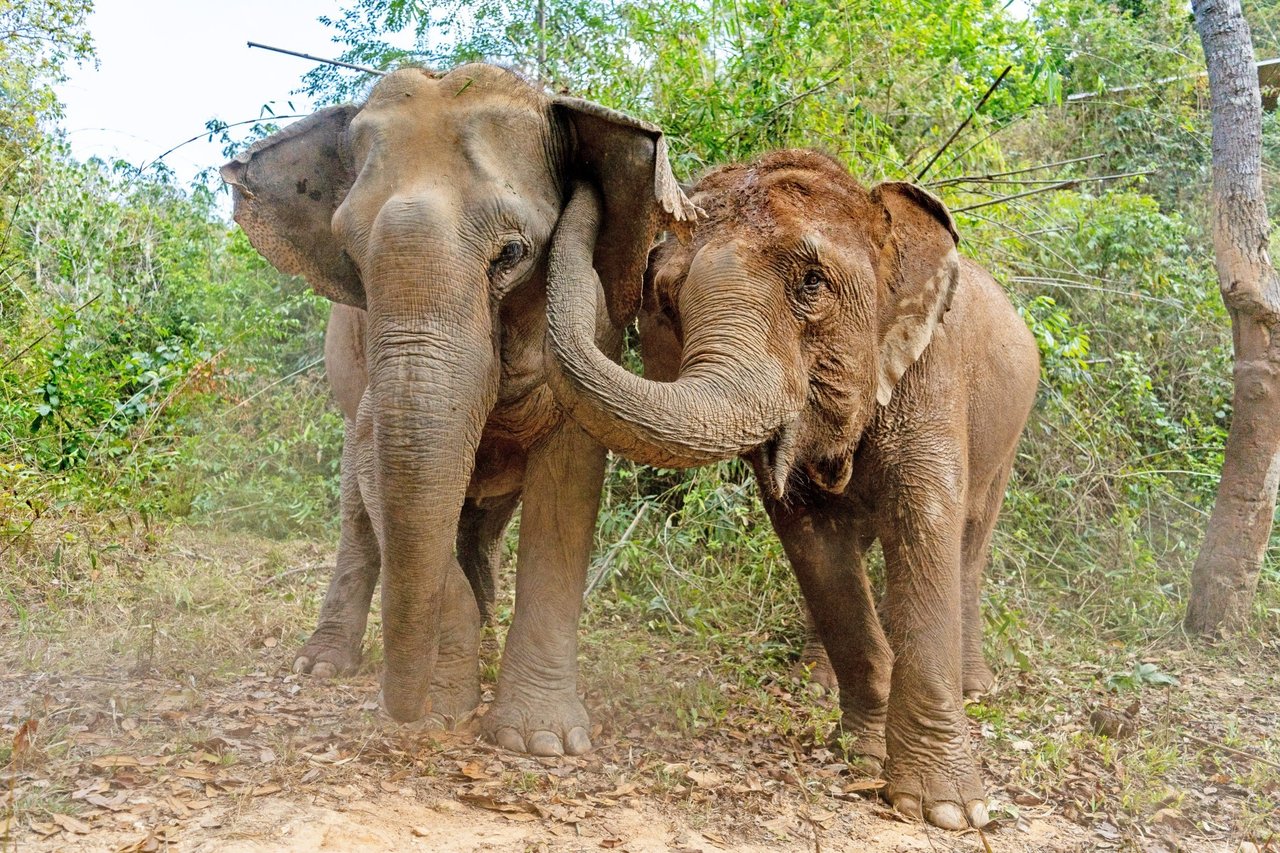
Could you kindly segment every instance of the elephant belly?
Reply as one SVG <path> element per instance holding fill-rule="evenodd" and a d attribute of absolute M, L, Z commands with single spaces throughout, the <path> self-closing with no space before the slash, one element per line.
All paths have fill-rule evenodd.
<path fill-rule="evenodd" d="M 477 452 L 472 477 L 466 494 L 472 499 L 509 494 L 521 489 L 528 451 L 549 435 L 563 420 L 563 414 L 555 403 L 550 389 L 543 383 L 517 398 L 500 402 L 486 422 Z"/>
<path fill-rule="evenodd" d="M 488 430 L 482 436 L 471 478 L 466 494 L 468 498 L 477 499 L 506 495 L 519 491 L 523 482 L 526 458 L 525 448 L 507 436 L 490 434 Z"/>

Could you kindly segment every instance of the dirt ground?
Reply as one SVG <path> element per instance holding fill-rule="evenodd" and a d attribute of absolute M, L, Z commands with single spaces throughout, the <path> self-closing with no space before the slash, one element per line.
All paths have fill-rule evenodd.
<path fill-rule="evenodd" d="M 996 694 L 970 709 L 973 738 L 988 782 L 994 823 L 981 833 L 949 834 L 905 820 L 876 798 L 881 782 L 856 776 L 824 742 L 835 713 L 831 702 L 730 646 L 721 651 L 589 611 L 581 655 L 596 749 L 582 758 L 536 759 L 505 754 L 477 739 L 474 719 L 452 733 L 426 732 L 394 726 L 376 710 L 376 648 L 365 670 L 353 678 L 321 683 L 289 672 L 329 569 L 324 547 L 235 540 L 209 542 L 190 532 L 99 560 L 97 593 L 69 594 L 76 580 L 57 576 L 64 593 L 34 605 L 29 590 L 10 590 L 1 605 L 0 651 L 0 851 L 546 850 L 699 851 L 986 850 L 1280 850 L 1280 641 L 1260 639 L 1207 655 L 1174 640 L 1129 653 L 1136 681 L 1151 682 L 1131 695 L 1104 691 L 1096 662 L 1055 663 L 1030 672 L 1002 672 Z M 496 641 L 490 641 L 484 674 L 492 681 Z"/>

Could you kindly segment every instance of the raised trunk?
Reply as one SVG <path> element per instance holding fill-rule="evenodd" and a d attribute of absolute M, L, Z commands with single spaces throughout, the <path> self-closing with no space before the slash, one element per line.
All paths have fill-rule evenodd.
<path fill-rule="evenodd" d="M 1272 528 L 1280 470 L 1280 282 L 1267 254 L 1269 229 L 1261 182 L 1261 103 L 1249 30 L 1238 0 L 1201 0 L 1192 4 L 1209 71 L 1213 142 L 1214 243 L 1220 287 L 1232 321 L 1235 358 L 1233 412 L 1219 489 L 1202 548 L 1195 565 L 1185 625 L 1191 631 L 1209 635 L 1246 624 Z"/>
<path fill-rule="evenodd" d="M 676 382 L 652 382 L 632 374 L 606 357 L 594 343 L 602 293 L 591 261 L 600 215 L 600 202 L 590 185 L 579 184 L 556 230 L 548 265 L 548 304 L 549 336 L 556 363 L 550 369 L 550 382 L 564 408 L 591 435 L 611 450 L 643 463 L 670 468 L 692 467 L 736 456 L 768 443 L 800 408 L 799 393 L 789 388 L 779 363 L 764 353 L 760 323 L 746 316 L 722 311 L 714 323 L 690 323 L 685 362 Z"/>

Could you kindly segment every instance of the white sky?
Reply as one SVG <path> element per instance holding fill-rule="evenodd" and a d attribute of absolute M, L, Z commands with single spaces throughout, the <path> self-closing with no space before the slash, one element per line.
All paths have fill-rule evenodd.
<path fill-rule="evenodd" d="M 187 0 L 97 0 L 89 25 L 100 63 L 76 69 L 58 91 L 67 111 L 63 123 L 76 157 L 121 157 L 139 166 L 203 130 L 206 120 L 216 117 L 228 122 L 257 118 L 263 104 L 271 101 L 277 114 L 311 112 L 311 104 L 305 97 L 291 95 L 313 62 L 245 46 L 250 40 L 324 57 L 336 57 L 341 50 L 330 41 L 331 32 L 316 21 L 319 15 L 339 16 L 339 0 L 220 0 L 216 3 Z M 184 185 L 205 167 L 223 164 L 222 144 L 201 139 L 164 158 Z M 287 109 L 291 99 L 296 109 Z"/>

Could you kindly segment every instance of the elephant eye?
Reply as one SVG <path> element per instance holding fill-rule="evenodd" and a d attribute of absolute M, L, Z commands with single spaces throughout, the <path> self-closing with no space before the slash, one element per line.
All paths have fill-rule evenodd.
<path fill-rule="evenodd" d="M 495 274 L 511 268 L 523 259 L 527 253 L 527 248 L 524 242 L 517 240 L 509 240 L 504 244 L 496 257 L 490 263 L 490 273 Z"/>
<path fill-rule="evenodd" d="M 800 295 L 807 300 L 811 300 L 817 296 L 823 287 L 829 286 L 827 281 L 820 271 L 811 269 L 805 275 L 800 288 Z"/>

